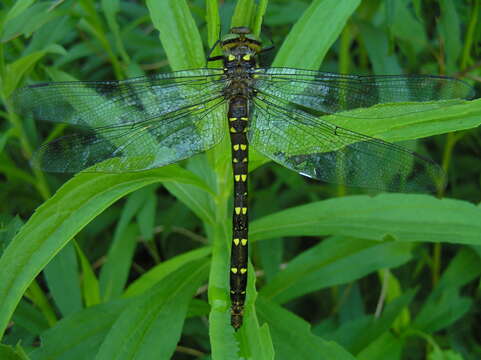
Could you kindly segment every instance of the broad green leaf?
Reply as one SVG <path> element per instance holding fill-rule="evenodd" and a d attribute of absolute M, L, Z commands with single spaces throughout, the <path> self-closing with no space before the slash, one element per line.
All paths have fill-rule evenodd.
<path fill-rule="evenodd" d="M 163 47 L 167 55 L 172 70 L 176 70 L 196 68 L 205 66 L 205 57 L 199 32 L 188 6 L 185 0 L 169 0 L 163 1 L 151 0 L 147 0 L 147 4 L 152 21 L 156 29 L 160 32 L 159 36 Z"/>
<path fill-rule="evenodd" d="M 405 308 L 411 303 L 417 291 L 409 290 L 407 292 L 386 306 L 381 316 L 377 318 L 372 315 L 365 316 L 357 318 L 343 324 L 336 329 L 328 333 L 320 335 L 327 339 L 332 340 L 338 343 L 355 354 L 367 348 L 380 337 L 391 329 L 394 321 Z"/>
<path fill-rule="evenodd" d="M 257 301 L 257 313 L 261 319 L 269 324 L 270 331 L 274 344 L 277 359 L 309 359 L 316 358 L 320 359 L 351 360 L 355 359 L 352 355 L 334 342 L 324 340 L 311 333 L 309 324 L 299 317 L 278 305 L 263 297 L 259 297 Z"/>
<path fill-rule="evenodd" d="M 75 247 L 79 258 L 82 271 L 82 284 L 83 298 L 85 302 L 85 306 L 89 307 L 100 303 L 100 294 L 99 283 L 97 278 L 86 256 L 80 247 L 75 243 Z"/>
<path fill-rule="evenodd" d="M 357 360 L 386 360 L 386 354 L 389 354 L 389 360 L 401 360 L 402 358 L 403 347 L 404 343 L 403 339 L 394 335 L 390 332 L 385 332 L 383 334 L 357 355 Z"/>
<path fill-rule="evenodd" d="M 119 25 L 116 18 L 120 9 L 119 4 L 119 0 L 102 0 L 101 3 L 102 9 L 104 10 L 107 23 L 114 36 L 116 46 L 118 50 L 122 56 L 123 60 L 128 64 L 130 61 L 129 57 L 125 50 L 123 43 Z"/>
<path fill-rule="evenodd" d="M 123 208 L 122 213 L 116 227 L 113 239 L 108 252 L 106 262 L 102 267 L 99 279 L 102 297 L 104 301 L 108 300 L 113 297 L 119 296 L 122 292 L 126 283 L 130 269 L 133 255 L 137 244 L 135 235 L 129 225 L 134 217 L 145 202 L 149 193 L 147 187 L 138 190 L 128 196 L 126 203 Z"/>
<path fill-rule="evenodd" d="M 444 199 L 440 200 L 430 196 L 424 195 L 392 194 L 382 194 L 374 197 L 364 196 L 349 196 L 321 201 L 284 210 L 257 220 L 253 221 L 250 227 L 250 236 L 252 240 L 260 240 L 288 236 L 305 236 L 338 235 L 351 236 L 380 241 L 389 235 L 399 241 L 418 242 L 444 242 L 477 245 L 481 244 L 481 224 L 479 220 L 481 213 L 481 209 L 467 202 L 453 199 Z"/>
<path fill-rule="evenodd" d="M 316 246 L 304 252 L 289 263 L 285 269 L 277 274 L 270 283 L 263 287 L 260 294 L 279 303 L 284 303 L 295 298 L 314 291 L 331 286 L 347 283 L 360 278 L 374 271 L 385 268 L 394 268 L 405 263 L 411 259 L 411 244 L 392 242 L 378 243 L 380 242 L 340 237 L 332 237 L 325 240 Z"/>
<path fill-rule="evenodd" d="M 384 27 L 379 28 L 374 26 L 369 23 L 359 23 L 360 30 L 360 34 L 365 45 L 369 59 L 372 64 L 373 68 L 375 74 L 400 74 L 402 71 L 397 59 L 396 54 L 392 53 L 389 48 L 389 40 Z"/>
<path fill-rule="evenodd" d="M 30 35 L 47 22 L 60 15 L 56 11 L 52 11 L 52 4 L 48 3 L 38 2 L 30 6 L 31 1 L 20 1 L 16 3 L 21 6 L 14 6 L 9 13 L 3 26 L 3 32 L 0 41 L 6 42 L 20 35 Z"/>
<path fill-rule="evenodd" d="M 55 303 L 63 316 L 71 314 L 78 311 L 83 307 L 82 302 L 80 280 L 78 274 L 78 262 L 73 244 L 69 243 L 52 259 L 44 269 L 44 273 L 50 293 Z"/>
<path fill-rule="evenodd" d="M 7 346 L 9 345 L 0 344 L 0 359 L 5 360 L 29 360 L 29 358 L 21 348 L 19 344 L 17 347 Z"/>
<path fill-rule="evenodd" d="M 61 187 L 54 196 L 42 205 L 22 228 L 0 258 L 0 316 L 0 335 L 7 326 L 8 321 L 23 293 L 34 278 L 59 251 L 87 224 L 115 201 L 133 191 L 153 183 L 173 181 L 194 184 L 207 190 L 205 184 L 197 177 L 176 165 L 171 165 L 156 170 L 135 173 L 115 174 L 81 174 L 76 176 Z"/>
<path fill-rule="evenodd" d="M 441 16 L 440 15 L 438 26 L 440 35 L 443 40 L 446 59 L 446 65 L 448 73 L 452 73 L 457 70 L 456 63 L 462 50 L 461 25 L 456 6 L 454 2 L 447 0 L 440 0 Z"/>
<path fill-rule="evenodd" d="M 49 328 L 49 325 L 44 316 L 36 307 L 26 300 L 22 300 L 18 305 L 12 318 L 13 322 L 17 325 L 27 330 L 32 334 L 37 336 L 41 333 Z"/>
<path fill-rule="evenodd" d="M 451 262 L 443 274 L 436 288 L 430 294 L 414 321 L 413 327 L 430 333 L 441 330 L 452 324 L 464 315 L 470 308 L 473 302 L 471 298 L 460 295 L 460 288 L 469 282 L 479 277 L 481 270 L 479 266 L 479 256 L 473 251 L 468 248 L 462 248 Z"/>
<path fill-rule="evenodd" d="M 421 22 L 415 17 L 412 11 L 410 3 L 402 1 L 394 1 L 395 5 L 395 12 L 392 17 L 392 26 L 390 19 L 385 19 L 387 25 L 391 25 L 392 32 L 395 36 L 403 41 L 402 45 L 411 47 L 415 54 L 416 54 L 425 49 L 428 44 L 425 28 Z"/>
<path fill-rule="evenodd" d="M 327 52 L 339 35 L 348 19 L 352 14 L 360 3 L 360 0 L 315 0 L 304 13 L 291 30 L 279 51 L 272 66 L 284 66 L 297 68 L 318 69 L 322 62 Z"/>
<path fill-rule="evenodd" d="M 234 27 L 239 27 L 244 26 L 251 27 L 251 23 L 252 21 L 255 8 L 255 4 L 254 0 L 238 0 L 232 17 L 231 26 Z"/>
<path fill-rule="evenodd" d="M 34 0 L 17 0 L 11 8 L 7 12 L 3 21 L 8 21 L 12 19 L 13 19 L 21 14 L 36 1 Z"/>
<path fill-rule="evenodd" d="M 59 53 L 63 52 L 62 48 L 54 44 L 44 50 L 35 52 L 25 56 L 15 61 L 14 63 L 7 65 L 7 75 L 2 83 L 3 88 L 2 90 L 5 96 L 5 97 L 9 97 L 12 93 L 18 86 L 21 79 L 24 74 L 32 67 L 44 56 L 49 52 Z"/>
<path fill-rule="evenodd" d="M 135 359 L 150 360 L 171 359 L 180 337 L 189 302 L 202 281 L 207 279 L 209 261 L 204 259 L 191 262 L 168 276 L 159 284 L 142 295 L 126 308 L 115 323 L 102 345 L 95 359 Z"/>
<path fill-rule="evenodd" d="M 194 262 L 209 256 L 211 252 L 211 247 L 202 247 L 202 248 L 190 251 L 177 256 L 161 263 L 157 265 L 145 273 L 131 284 L 126 291 L 124 295 L 128 297 L 139 295 L 143 293 L 162 281 L 163 279 L 187 264 L 191 262 Z"/>
<path fill-rule="evenodd" d="M 467 101 L 454 101 L 422 103 L 406 103 L 379 105 L 366 109 L 361 109 L 344 113 L 346 116 L 334 115 L 327 116 L 322 119 L 342 127 L 391 142 L 417 139 L 450 132 L 474 128 L 481 125 L 481 100 Z"/>
<path fill-rule="evenodd" d="M 166 184 L 165 187 L 169 192 L 187 206 L 200 219 L 204 222 L 208 224 L 214 223 L 214 215 L 211 210 L 205 196 L 199 196 L 198 189 L 194 187 L 187 184 L 180 184 L 172 183 L 170 184 Z"/>
<path fill-rule="evenodd" d="M 149 241 L 153 240 L 155 223 L 156 211 L 157 203 L 156 188 L 155 186 L 151 186 L 146 188 L 147 193 L 147 197 L 142 207 L 137 214 L 136 220 L 142 237 L 145 241 Z"/>
<path fill-rule="evenodd" d="M 94 359 L 95 356 L 102 342 L 116 320 L 122 312 L 132 301 L 124 299 L 117 299 L 110 302 L 90 307 L 83 310 L 61 320 L 55 326 L 44 332 L 41 336 L 41 346 L 29 354 L 35 360 L 61 359 L 70 360 L 77 360 Z"/>

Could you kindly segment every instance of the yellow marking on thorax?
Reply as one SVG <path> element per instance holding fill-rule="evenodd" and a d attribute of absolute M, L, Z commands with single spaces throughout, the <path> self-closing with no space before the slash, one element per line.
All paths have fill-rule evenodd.
<path fill-rule="evenodd" d="M 236 129 L 233 127 L 231 127 L 230 130 L 231 133 L 236 133 Z"/>
<path fill-rule="evenodd" d="M 248 61 L 250 61 L 251 57 L 251 55 L 249 54 L 247 54 L 243 56 L 243 60 Z"/>
<path fill-rule="evenodd" d="M 230 61 L 233 61 L 237 58 L 233 55 L 231 53 L 228 57 L 229 62 Z"/>

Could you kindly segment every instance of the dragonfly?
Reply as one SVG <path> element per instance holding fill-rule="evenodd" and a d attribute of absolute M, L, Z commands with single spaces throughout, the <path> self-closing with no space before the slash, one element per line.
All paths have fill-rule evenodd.
<path fill-rule="evenodd" d="M 444 173 L 436 163 L 403 147 L 338 126 L 321 115 L 336 114 L 358 122 L 367 116 L 361 110 L 377 105 L 404 102 L 421 103 L 471 98 L 474 92 L 468 84 L 455 78 L 425 75 L 361 76 L 282 67 L 260 67 L 258 57 L 265 50 L 260 39 L 247 27 L 234 27 L 218 41 L 223 55 L 207 58 L 208 62 L 222 60 L 222 68 L 201 68 L 164 73 L 118 81 L 49 82 L 30 85 L 19 90 L 14 97 L 14 104 L 20 112 L 37 120 L 70 124 L 76 128 L 74 132 L 42 145 L 32 157 L 32 165 L 49 172 L 75 173 L 80 171 L 117 173 L 147 170 L 175 163 L 212 148 L 228 133 L 230 137 L 233 178 L 233 204 L 230 276 L 231 325 L 236 330 L 242 327 L 246 297 L 248 253 L 248 168 L 250 147 L 277 163 L 310 178 L 349 186 L 399 192 L 430 192 L 444 181 Z M 381 117 L 387 119 L 404 114 L 401 106 L 401 113 L 381 108 Z"/>

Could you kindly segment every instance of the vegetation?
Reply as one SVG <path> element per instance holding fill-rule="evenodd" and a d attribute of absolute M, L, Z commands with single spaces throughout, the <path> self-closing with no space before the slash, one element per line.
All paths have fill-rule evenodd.
<path fill-rule="evenodd" d="M 230 26 L 249 25 L 277 46 L 262 58 L 263 63 L 344 73 L 375 74 L 421 73 L 456 76 L 478 87 L 481 79 L 481 2 L 439 0 L 312 0 L 166 1 L 72 0 L 62 1 L 4 0 L 0 5 L 0 162 L 0 329 L 3 334 L 0 359 L 251 359 L 472 360 L 481 358 L 480 302 L 481 214 L 481 132 L 481 99 L 390 119 L 349 120 L 349 128 L 390 141 L 408 141 L 403 144 L 438 161 L 448 174 L 449 185 L 435 194 L 367 194 L 359 190 L 311 181 L 256 154 L 252 154 L 250 220 L 251 260 L 258 276 L 249 278 L 246 323 L 236 334 L 230 326 L 228 280 L 231 210 L 230 152 L 224 143 L 205 154 L 174 165 L 140 173 L 57 175 L 31 169 L 28 162 L 38 145 L 69 131 L 62 125 L 37 124 L 16 115 L 10 96 L 17 87 L 39 81 L 121 79 L 158 72 L 205 66 L 207 51 Z"/>

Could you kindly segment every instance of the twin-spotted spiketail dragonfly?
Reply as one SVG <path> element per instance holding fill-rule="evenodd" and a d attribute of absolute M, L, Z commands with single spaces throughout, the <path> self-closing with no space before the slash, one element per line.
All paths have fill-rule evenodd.
<path fill-rule="evenodd" d="M 425 102 L 469 98 L 473 88 L 458 79 L 436 76 L 356 76 L 289 68 L 258 67 L 258 55 L 263 51 L 260 39 L 245 27 L 235 27 L 219 41 L 224 54 L 207 60 L 223 60 L 223 68 L 199 68 L 119 81 L 71 82 L 55 82 L 32 85 L 19 90 L 14 97 L 17 108 L 23 113 L 39 120 L 66 123 L 77 127 L 78 132 L 57 139 L 42 146 L 33 157 L 33 165 L 48 172 L 122 172 L 141 171 L 174 163 L 210 149 L 220 142 L 226 132 L 230 133 L 234 187 L 233 224 L 230 275 L 231 323 L 236 330 L 242 325 L 247 281 L 248 243 L 248 151 L 250 146 L 274 161 L 305 176 L 323 181 L 386 191 L 420 192 L 433 190 L 444 176 L 440 167 L 428 159 L 401 147 L 343 128 L 325 120 L 320 115 L 339 113 L 356 121 L 362 121 L 363 115 L 356 115 L 356 110 L 379 104 L 402 102 Z M 388 107 L 380 113 L 387 119 L 403 114 L 389 111 Z"/>

